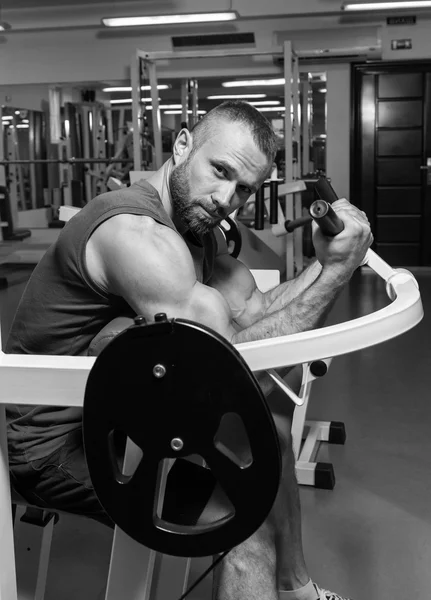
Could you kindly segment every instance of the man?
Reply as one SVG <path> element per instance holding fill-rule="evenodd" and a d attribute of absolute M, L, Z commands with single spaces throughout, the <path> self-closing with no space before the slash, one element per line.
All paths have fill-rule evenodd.
<path fill-rule="evenodd" d="M 231 212 L 243 205 L 268 176 L 275 156 L 276 140 L 268 122 L 258 111 L 245 102 L 226 102 L 207 114 L 191 132 L 183 128 L 175 141 L 172 158 L 147 180 L 120 191 L 107 193 L 93 200 L 70 221 L 34 271 L 20 303 L 7 346 L 8 353 L 85 354 L 97 333 L 120 314 L 140 314 L 151 320 L 157 312 L 193 320 L 213 328 L 234 344 L 298 332 L 318 327 L 332 303 L 361 262 L 373 239 L 365 215 L 343 199 L 332 205 L 346 226 L 342 234 L 328 240 L 315 228 L 314 243 L 318 260 L 297 278 L 265 294 L 259 292 L 247 267 L 225 253 L 216 256 L 215 226 Z M 219 600 L 336 599 L 340 596 L 319 589 L 309 578 L 302 553 L 300 510 L 290 435 L 293 407 L 283 394 L 272 389 L 272 384 L 260 373 L 259 380 L 273 414 L 283 452 L 283 474 L 279 493 L 269 518 L 251 538 L 230 552 L 215 577 L 216 596 Z M 38 505 L 62 508 L 101 520 L 107 519 L 93 492 L 82 449 L 81 410 L 76 408 L 18 407 L 9 409 L 9 447 L 12 479 L 19 492 Z"/>

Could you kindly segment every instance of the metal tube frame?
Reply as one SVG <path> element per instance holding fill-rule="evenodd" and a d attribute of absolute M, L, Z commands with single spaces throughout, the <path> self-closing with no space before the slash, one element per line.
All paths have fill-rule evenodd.
<path fill-rule="evenodd" d="M 35 118 L 34 111 L 29 111 L 29 155 L 30 159 L 35 159 Z M 32 209 L 37 209 L 37 195 L 36 176 L 36 172 L 35 163 L 31 163 L 29 168 L 30 180 L 31 205 Z"/>
<path fill-rule="evenodd" d="M 192 104 L 191 125 L 191 129 L 198 121 L 198 81 L 197 79 L 193 79 L 191 80 L 192 84 L 192 88 L 191 92 L 192 96 Z"/>
<path fill-rule="evenodd" d="M 140 59 L 138 53 L 132 57 L 131 68 L 132 106 L 133 138 L 133 145 L 134 167 L 135 170 L 141 170 L 142 164 L 141 141 L 141 128 L 142 108 L 140 100 L 141 96 L 140 83 L 141 79 L 140 74 Z"/>
<path fill-rule="evenodd" d="M 33 164 L 88 164 L 111 164 L 128 162 L 129 163 L 133 162 L 133 159 L 116 158 L 118 159 L 110 158 L 60 158 L 58 159 L 34 159 L 12 160 L 0 160 L 0 165 Z"/>
<path fill-rule="evenodd" d="M 189 86 L 188 79 L 183 79 L 181 83 L 181 94 L 182 116 L 182 122 L 190 123 L 189 122 L 188 115 L 189 101 L 188 84 Z"/>
<path fill-rule="evenodd" d="M 199 51 L 159 52 L 148 52 L 137 49 L 131 63 L 132 106 L 134 134 L 133 138 L 134 148 L 134 170 L 142 170 L 142 153 L 140 143 L 139 136 L 135 131 L 138 127 L 140 121 L 139 117 L 140 111 L 140 62 L 142 60 L 146 65 L 151 66 L 150 77 L 153 111 L 153 128 L 155 144 L 155 149 L 156 157 L 155 166 L 156 170 L 162 166 L 161 135 L 160 119 L 158 99 L 156 65 L 157 60 L 181 59 L 196 58 L 209 58 L 243 56 L 267 56 L 282 55 L 282 51 L 279 47 L 272 50 L 258 51 L 248 49 L 216 50 L 209 50 L 205 52 Z M 197 116 L 197 96 L 195 101 L 193 98 L 191 102 L 196 102 L 196 118 Z M 153 99 L 157 97 L 156 103 Z M 184 115 L 184 105 L 183 107 L 183 117 Z"/>
<path fill-rule="evenodd" d="M 157 79 L 156 66 L 153 61 L 144 61 L 146 62 L 149 74 L 149 79 L 151 88 L 152 108 L 153 135 L 154 141 L 155 162 L 153 159 L 153 170 L 157 170 L 162 167 L 163 161 L 161 129 L 161 117 L 159 105 Z"/>
<path fill-rule="evenodd" d="M 155 66 L 157 60 L 165 60 L 197 58 L 216 58 L 246 56 L 274 56 L 279 55 L 284 56 L 285 100 L 286 109 L 285 114 L 285 162 L 286 166 L 285 181 L 290 182 L 301 176 L 301 171 L 294 170 L 293 159 L 293 132 L 294 120 L 296 120 L 296 133 L 298 145 L 298 159 L 300 163 L 299 142 L 300 138 L 299 121 L 299 95 L 298 91 L 299 75 L 299 64 L 298 55 L 293 52 L 291 41 L 286 41 L 283 47 L 279 47 L 268 50 L 258 51 L 247 49 L 209 50 L 205 52 L 200 51 L 158 52 L 148 52 L 138 49 L 132 61 L 132 91 L 133 115 L 138 114 L 139 100 L 137 94 L 133 95 L 133 91 L 137 85 L 137 74 L 140 68 L 139 63 L 141 59 L 154 67 L 154 80 L 152 84 L 152 92 L 157 93 L 157 81 Z M 295 245 L 294 236 L 286 236 L 286 279 L 292 279 L 295 275 Z M 141 170 L 141 149 L 137 147 L 138 138 L 134 135 L 135 170 Z M 295 216 L 294 203 L 286 203 L 286 207 L 283 222 L 287 219 L 293 220 Z M 300 246 L 302 251 L 302 243 L 299 238 L 300 232 L 296 234 L 296 249 L 298 254 Z M 154 103 L 153 101 L 153 126 L 155 138 L 158 126 L 155 122 Z M 156 168 L 161 166 L 158 157 Z M 184 104 L 182 113 L 184 119 Z M 197 97 L 196 99 L 196 113 L 197 111 Z M 295 115 L 292 115 L 292 106 Z M 296 201 L 297 207 L 300 202 Z"/>
<path fill-rule="evenodd" d="M 290 182 L 294 181 L 293 161 L 293 116 L 292 112 L 293 104 L 293 80 L 292 57 L 292 43 L 287 40 L 284 44 L 284 66 L 285 88 L 285 129 L 284 133 L 285 149 L 285 181 Z M 293 236 L 286 236 L 286 280 L 292 280 L 295 276 L 295 263 L 294 240 Z M 288 202 L 286 198 L 284 220 L 294 220 L 294 202 Z"/>
<path fill-rule="evenodd" d="M 301 124 L 302 134 L 302 177 L 312 171 L 310 160 L 310 128 L 311 124 L 310 113 L 310 100 L 311 88 L 308 73 L 307 76 L 307 81 L 301 82 L 302 100 L 302 120 Z"/>

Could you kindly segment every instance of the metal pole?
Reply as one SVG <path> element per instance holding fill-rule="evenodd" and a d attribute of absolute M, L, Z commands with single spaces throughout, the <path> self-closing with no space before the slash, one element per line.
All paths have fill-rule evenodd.
<path fill-rule="evenodd" d="M 133 159 L 127 159 L 119 158 L 115 159 L 111 158 L 60 158 L 58 159 L 29 159 L 13 160 L 15 159 L 7 160 L 0 160 L 0 165 L 4 165 L 29 164 L 27 165 L 36 164 L 103 164 L 128 163 L 133 162 Z"/>
<path fill-rule="evenodd" d="M 293 96 L 293 136 L 296 149 L 296 163 L 293 165 L 294 169 L 294 179 L 296 180 L 300 178 L 302 174 L 301 133 L 300 103 L 299 94 L 299 60 L 293 51 L 292 55 L 293 75 L 293 82 L 292 86 Z M 295 273 L 298 274 L 303 271 L 303 229 L 299 228 L 293 232 L 294 248 L 294 261 Z M 302 198 L 301 193 L 295 193 L 293 197 L 294 220 L 302 216 Z"/>
<path fill-rule="evenodd" d="M 2 123 L 3 123 L 2 119 L 3 113 L 1 103 L 0 105 L 0 161 L 4 160 L 4 136 L 3 127 Z M 6 187 L 6 173 L 5 166 L 0 162 L 0 187 Z M 3 230 L 1 224 L 3 221 L 0 217 L 0 242 L 3 241 Z M 0 200 L 5 201 L 6 197 L 3 193 L 0 196 Z M 0 332 L 0 339 L 1 337 L 1 330 Z M 6 211 L 3 212 L 6 214 Z"/>
<path fill-rule="evenodd" d="M 14 539 L 13 535 L 12 512 L 9 472 L 7 440 L 7 432 L 5 410 L 5 405 L 0 405 L 0 530 L 1 534 L 0 545 L 0 596 L 1 600 L 17 600 L 17 588 L 15 564 Z"/>
<path fill-rule="evenodd" d="M 310 84 L 307 73 L 307 80 L 301 83 L 302 97 L 302 176 L 311 172 L 310 165 Z"/>
<path fill-rule="evenodd" d="M 184 122 L 188 123 L 189 119 L 188 118 L 189 94 L 188 93 L 188 84 L 189 84 L 187 79 L 183 79 L 181 83 L 181 93 L 182 115 L 182 122 Z"/>
<path fill-rule="evenodd" d="M 287 40 L 284 44 L 284 65 L 285 87 L 285 179 L 286 183 L 293 182 L 293 163 L 292 116 L 292 43 Z M 294 278 L 294 243 L 293 236 L 285 236 L 286 242 L 286 281 Z M 291 220 L 294 218 L 293 204 L 286 196 L 285 207 L 285 220 Z"/>
<path fill-rule="evenodd" d="M 208 58 L 246 56 L 282 56 L 283 54 L 282 48 L 278 46 L 272 49 L 266 50 L 260 50 L 245 48 L 237 49 L 233 48 L 229 49 L 224 49 L 208 50 L 204 51 L 200 50 L 188 51 L 163 51 L 149 52 L 141 50 L 137 50 L 137 55 L 143 59 L 152 61 L 178 59 L 201 58 Z"/>
<path fill-rule="evenodd" d="M 61 113 L 60 115 L 61 107 L 61 89 L 57 87 L 49 87 L 49 104 L 50 126 L 50 144 L 58 144 L 61 140 Z"/>
<path fill-rule="evenodd" d="M 193 126 L 197 123 L 198 119 L 198 81 L 197 79 L 193 79 L 192 81 L 191 79 L 192 87 L 192 126 Z"/>
<path fill-rule="evenodd" d="M 29 111 L 29 155 L 30 159 L 35 159 L 35 137 L 36 133 L 35 129 L 35 116 L 34 111 Z M 37 200 L 36 171 L 35 164 L 31 163 L 29 171 L 30 177 L 30 185 L 31 203 L 32 209 L 37 209 Z"/>
<path fill-rule="evenodd" d="M 140 60 L 139 55 L 137 52 L 133 57 L 131 64 L 131 75 L 132 97 L 132 110 L 133 132 L 133 146 L 134 166 L 134 170 L 140 171 L 142 163 L 141 142 L 140 134 L 141 116 L 141 104 L 140 100 L 141 96 L 140 83 Z"/>
<path fill-rule="evenodd" d="M 147 64 L 151 89 L 152 107 L 153 131 L 155 154 L 155 160 L 153 160 L 153 167 L 155 171 L 162 167 L 163 161 L 161 125 L 161 118 L 158 98 L 157 75 L 155 62 L 147 62 Z"/>
<path fill-rule="evenodd" d="M 18 226 L 18 215 L 19 193 L 19 189 L 18 170 L 14 166 L 8 171 L 9 180 L 8 182 L 9 192 L 10 216 L 11 220 L 8 227 L 12 233 Z M 6 137 L 8 145 L 8 156 L 16 157 L 17 149 L 17 144 L 15 143 L 16 133 L 16 129 L 12 129 L 9 126 Z M 13 123 L 15 128 L 16 124 L 16 120 L 14 117 Z"/>
<path fill-rule="evenodd" d="M 107 139 L 108 143 L 110 146 L 110 150 L 112 149 L 113 151 L 115 142 L 114 138 L 113 125 L 112 108 L 109 108 L 105 106 L 107 125 Z"/>
<path fill-rule="evenodd" d="M 82 105 L 81 104 L 82 126 L 83 154 L 89 156 L 90 154 L 90 141 L 89 120 L 89 116 L 90 110 L 88 106 Z M 90 173 L 86 169 L 84 174 L 85 184 L 85 199 L 87 203 L 93 198 L 92 179 Z"/>
<path fill-rule="evenodd" d="M 292 53 L 292 63 L 293 67 L 292 71 L 293 77 L 292 91 L 293 101 L 293 137 L 297 152 L 296 151 L 297 156 L 296 163 L 294 166 L 294 179 L 300 178 L 302 174 L 301 162 L 300 139 L 300 121 L 301 123 L 300 114 L 299 89 L 299 71 L 298 58 Z"/>

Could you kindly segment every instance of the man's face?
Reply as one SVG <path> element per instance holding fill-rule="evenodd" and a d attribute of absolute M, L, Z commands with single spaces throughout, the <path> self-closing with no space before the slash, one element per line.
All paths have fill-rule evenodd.
<path fill-rule="evenodd" d="M 206 233 L 217 225 L 229 214 L 243 205 L 248 199 L 262 184 L 270 168 L 269 160 L 256 145 L 248 128 L 240 124 L 223 121 L 211 127 L 209 138 L 198 150 L 190 155 L 172 170 L 170 178 L 170 189 L 175 215 L 181 222 L 195 234 Z"/>

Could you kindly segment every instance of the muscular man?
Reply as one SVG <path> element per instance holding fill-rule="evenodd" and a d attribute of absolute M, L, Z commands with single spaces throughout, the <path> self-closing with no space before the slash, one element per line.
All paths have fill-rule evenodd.
<path fill-rule="evenodd" d="M 157 312 L 164 312 L 170 317 L 182 317 L 210 326 L 234 344 L 308 330 L 319 326 L 327 311 L 362 260 L 373 238 L 365 215 L 343 199 L 332 205 L 346 226 L 342 233 L 329 240 L 316 229 L 313 236 L 317 259 L 302 275 L 264 294 L 259 291 L 247 267 L 224 252 L 216 256 L 215 226 L 227 215 L 244 204 L 266 179 L 273 163 L 276 147 L 275 137 L 266 119 L 246 102 L 226 102 L 207 114 L 191 132 L 183 128 L 175 141 L 172 158 L 148 179 L 126 189 L 99 195 L 70 220 L 36 268 L 20 302 L 7 345 L 7 353 L 86 355 L 91 341 L 101 329 L 119 315 L 140 314 L 151 320 Z M 215 576 L 215 595 L 219 600 L 340 599 L 338 595 L 322 590 L 309 579 L 302 551 L 300 511 L 290 434 L 293 404 L 261 375 L 259 379 L 273 413 L 283 452 L 282 484 L 272 511 L 265 523 L 252 537 L 229 553 Z M 84 459 L 80 408 L 18 407 L 8 409 L 11 479 L 19 492 L 36 504 L 67 510 L 108 521 L 94 493 Z"/>

